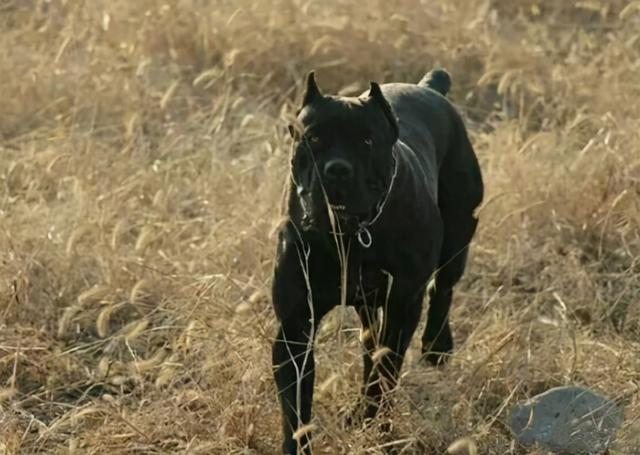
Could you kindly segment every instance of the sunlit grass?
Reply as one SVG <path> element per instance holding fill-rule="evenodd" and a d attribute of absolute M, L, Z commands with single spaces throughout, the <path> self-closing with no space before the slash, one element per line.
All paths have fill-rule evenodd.
<path fill-rule="evenodd" d="M 318 372 L 314 427 L 316 453 L 382 453 L 392 446 L 416 454 L 441 454 L 447 449 L 485 454 L 528 453 L 514 446 L 506 422 L 511 404 L 557 385 L 572 383 L 588 386 L 626 405 L 626 420 L 615 454 L 640 454 L 640 259 L 640 84 L 640 6 L 622 0 L 578 2 L 482 0 L 371 2 L 365 6 L 347 0 L 250 2 L 32 0 L 0 3 L 0 426 L 0 453 L 278 453 L 281 419 L 271 375 L 270 344 L 276 328 L 268 294 L 283 192 L 290 159 L 286 126 L 297 106 L 304 74 L 314 67 L 323 90 L 351 94 L 364 90 L 370 81 L 417 81 L 436 64 L 446 67 L 454 77 L 451 97 L 465 115 L 484 173 L 487 192 L 468 270 L 457 292 L 451 321 L 457 345 L 451 364 L 440 371 L 419 364 L 419 346 L 412 344 L 392 415 L 394 432 L 342 430 L 338 416 L 354 403 L 359 389 L 361 358 L 354 314 L 333 312 L 318 332 Z"/>

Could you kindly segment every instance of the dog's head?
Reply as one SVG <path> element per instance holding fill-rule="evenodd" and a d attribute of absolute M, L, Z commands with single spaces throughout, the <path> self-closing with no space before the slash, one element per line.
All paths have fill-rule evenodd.
<path fill-rule="evenodd" d="M 308 74 L 302 105 L 298 113 L 296 123 L 290 126 L 290 132 L 294 140 L 294 149 L 292 159 L 292 173 L 296 194 L 303 211 L 303 227 L 324 230 L 329 227 L 329 210 L 346 225 L 352 222 L 365 219 L 372 214 L 389 186 L 394 164 L 392 149 L 398 137 L 398 123 L 378 84 L 372 82 L 368 92 L 356 98 L 323 95 L 316 84 L 314 72 Z"/>

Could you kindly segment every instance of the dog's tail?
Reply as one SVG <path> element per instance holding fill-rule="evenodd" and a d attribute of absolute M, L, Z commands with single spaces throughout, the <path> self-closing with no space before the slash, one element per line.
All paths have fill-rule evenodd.
<path fill-rule="evenodd" d="M 429 72 L 422 78 L 418 84 L 422 86 L 426 86 L 438 92 L 444 96 L 449 90 L 451 86 L 451 78 L 448 72 L 444 69 L 434 69 Z"/>

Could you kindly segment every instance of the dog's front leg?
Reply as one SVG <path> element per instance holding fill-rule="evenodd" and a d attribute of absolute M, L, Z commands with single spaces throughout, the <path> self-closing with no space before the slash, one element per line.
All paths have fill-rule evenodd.
<path fill-rule="evenodd" d="M 313 335 L 314 329 L 309 319 L 305 320 L 297 319 L 283 320 L 273 345 L 272 357 L 276 386 L 283 414 L 283 432 L 284 436 L 283 453 L 287 454 L 310 453 L 310 435 L 308 431 L 298 436 L 296 441 L 292 435 L 310 422 L 315 372 L 313 345 Z"/>
<path fill-rule="evenodd" d="M 424 287 L 419 287 L 419 291 L 408 294 L 398 290 L 392 292 L 390 298 L 383 306 L 383 313 L 382 332 L 380 338 L 375 342 L 369 374 L 365 376 L 364 397 L 366 405 L 364 411 L 364 419 L 371 419 L 378 413 L 381 407 L 386 407 L 388 403 L 386 395 L 396 387 L 400 372 L 409 343 L 419 321 L 424 293 Z M 365 373 L 369 370 L 365 360 Z"/>
<path fill-rule="evenodd" d="M 272 347 L 272 364 L 278 396 L 282 411 L 283 440 L 283 454 L 311 453 L 310 443 L 310 433 L 303 428 L 310 423 L 315 373 L 315 367 L 313 346 L 317 325 L 322 317 L 315 304 L 311 287 L 310 270 L 310 248 L 291 240 L 292 234 L 286 230 L 280 233 L 277 259 L 272 290 L 273 305 L 280 326 Z"/>

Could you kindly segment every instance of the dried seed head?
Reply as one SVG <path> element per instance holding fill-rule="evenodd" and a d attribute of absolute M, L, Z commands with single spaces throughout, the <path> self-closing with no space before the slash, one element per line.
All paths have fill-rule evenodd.
<path fill-rule="evenodd" d="M 477 447 L 475 443 L 471 438 L 465 437 L 466 438 L 461 438 L 455 441 L 448 447 L 447 452 L 452 455 L 477 455 Z"/>
<path fill-rule="evenodd" d="M 96 321 L 96 329 L 98 334 L 101 338 L 105 338 L 108 334 L 109 330 L 109 324 L 111 315 L 118 306 L 116 305 L 109 305 L 103 309 L 99 314 Z"/>
<path fill-rule="evenodd" d="M 58 322 L 58 329 L 57 333 L 58 337 L 63 337 L 67 331 L 70 325 L 72 320 L 76 314 L 83 310 L 79 305 L 72 305 L 67 307 Z"/>
<path fill-rule="evenodd" d="M 88 303 L 92 301 L 96 301 L 101 299 L 108 295 L 110 291 L 109 287 L 105 285 L 95 285 L 95 286 L 83 292 L 77 297 L 77 301 L 79 305 L 83 306 Z"/>

